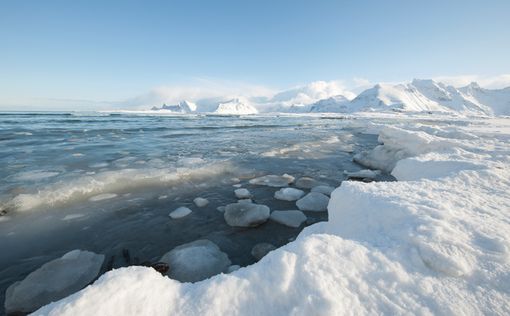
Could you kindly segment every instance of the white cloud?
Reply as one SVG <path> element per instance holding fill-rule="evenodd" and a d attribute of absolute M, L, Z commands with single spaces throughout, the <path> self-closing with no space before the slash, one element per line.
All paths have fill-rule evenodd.
<path fill-rule="evenodd" d="M 276 93 L 276 90 L 264 86 L 224 80 L 203 78 L 195 78 L 192 83 L 183 85 L 164 85 L 156 87 L 147 93 L 127 100 L 118 104 L 121 106 L 138 107 L 145 108 L 149 106 L 159 105 L 163 103 L 171 104 L 175 104 L 183 100 L 187 100 L 195 102 L 202 99 L 221 98 L 225 99 L 242 96 L 247 97 L 269 97 Z"/>

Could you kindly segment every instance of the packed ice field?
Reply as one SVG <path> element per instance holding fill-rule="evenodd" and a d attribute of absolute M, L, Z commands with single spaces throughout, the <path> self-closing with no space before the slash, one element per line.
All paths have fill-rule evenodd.
<path fill-rule="evenodd" d="M 158 124 L 169 126 L 160 116 L 123 116 L 86 119 L 99 126 L 94 132 L 66 130 L 58 141 L 48 135 L 43 155 L 28 139 L 38 132 L 60 133 L 42 122 L 41 130 L 9 129 L 18 136 L 3 135 L 16 151 L 24 147 L 28 152 L 8 152 L 2 190 L 1 249 L 11 254 L 0 261 L 6 312 L 32 312 L 36 315 L 283 315 L 393 314 L 444 315 L 506 315 L 510 313 L 510 171 L 510 118 L 400 113 L 366 113 L 346 115 L 286 115 L 281 117 L 251 116 L 229 118 L 210 116 L 182 116 L 173 121 L 174 130 L 158 129 Z M 69 155 L 52 159 L 52 166 L 40 165 L 63 142 Z M 115 126 L 134 123 L 144 125 L 150 121 L 153 133 L 134 127 L 121 133 Z"/>

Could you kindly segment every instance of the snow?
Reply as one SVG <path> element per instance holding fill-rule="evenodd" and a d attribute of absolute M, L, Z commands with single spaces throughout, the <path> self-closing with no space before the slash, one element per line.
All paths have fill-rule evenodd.
<path fill-rule="evenodd" d="M 228 225 L 236 227 L 252 227 L 257 226 L 267 221 L 270 215 L 270 209 L 266 205 L 262 205 L 251 203 L 245 203 L 235 203 L 227 205 L 225 209 L 224 216 L 225 220 Z"/>
<path fill-rule="evenodd" d="M 329 201 L 329 197 L 321 193 L 315 192 L 310 192 L 302 198 L 297 201 L 296 204 L 299 210 L 306 211 L 326 211 Z"/>
<path fill-rule="evenodd" d="M 13 284 L 7 289 L 6 294 L 5 308 L 7 313 L 21 312 L 25 313 L 34 311 L 42 306 L 65 297 L 87 286 L 98 274 L 104 259 L 104 255 L 99 255 L 92 252 L 79 250 L 74 250 L 67 253 L 60 258 L 47 262 L 38 269 L 34 271 L 21 281 Z"/>
<path fill-rule="evenodd" d="M 304 195 L 304 191 L 298 189 L 292 188 L 281 188 L 280 190 L 275 192 L 274 197 L 277 199 L 287 201 L 295 201 L 299 199 Z"/>
<path fill-rule="evenodd" d="M 192 210 L 186 207 L 180 206 L 182 207 L 179 207 L 170 213 L 169 212 L 169 216 L 173 219 L 177 219 L 182 218 L 192 213 Z"/>
<path fill-rule="evenodd" d="M 220 250 L 218 246 L 209 240 L 196 240 L 196 241 L 178 246 L 161 257 L 160 261 L 168 264 L 169 268 L 167 275 L 171 278 L 183 282 L 195 282 L 203 280 L 220 273 L 226 272 L 231 264 L 231 262 L 226 254 Z"/>
<path fill-rule="evenodd" d="M 227 274 L 221 274 L 194 284 L 183 284 L 170 279 L 149 268 L 141 267 L 122 268 L 108 272 L 92 285 L 62 300 L 50 304 L 39 310 L 36 315 L 219 315 L 289 315 L 383 314 L 388 315 L 508 315 L 510 311 L 510 223 L 507 218 L 510 204 L 510 119 L 456 119 L 435 117 L 425 126 L 420 116 L 377 116 L 359 118 L 356 124 L 367 129 L 374 127 L 372 120 L 384 120 L 386 127 L 379 129 L 381 145 L 363 155 L 365 163 L 383 167 L 397 178 L 398 182 L 376 182 L 368 183 L 344 181 L 332 194 L 328 206 L 328 222 L 318 223 L 304 229 L 294 241 L 267 254 L 258 263 Z"/>
<path fill-rule="evenodd" d="M 280 211 L 276 210 L 271 213 L 270 218 L 272 220 L 276 222 L 287 226 L 296 228 L 300 226 L 303 222 L 305 222 L 307 218 L 305 214 L 303 212 L 295 210 L 290 210 Z"/>
<path fill-rule="evenodd" d="M 194 204 L 198 207 L 204 207 L 209 204 L 209 201 L 207 199 L 200 197 L 198 197 L 193 200 Z"/>

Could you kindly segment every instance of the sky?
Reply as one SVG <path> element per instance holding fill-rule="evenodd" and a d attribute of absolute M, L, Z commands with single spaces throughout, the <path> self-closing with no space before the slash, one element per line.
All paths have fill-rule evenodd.
<path fill-rule="evenodd" d="M 158 93 L 176 98 L 195 97 L 222 93 L 267 94 L 320 80 L 339 82 L 352 91 L 377 82 L 394 82 L 409 81 L 415 78 L 441 78 L 452 84 L 477 80 L 489 87 L 510 86 L 510 1 L 431 0 L 341 1 L 193 1 L 100 1 L 88 0 L 60 1 L 0 0 L 0 110 L 47 109 L 74 107 L 94 109 L 111 106 L 132 106 L 152 100 L 145 97 Z"/>

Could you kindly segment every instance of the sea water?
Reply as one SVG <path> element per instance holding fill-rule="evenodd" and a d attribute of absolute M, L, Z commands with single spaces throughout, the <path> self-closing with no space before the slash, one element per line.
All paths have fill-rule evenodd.
<path fill-rule="evenodd" d="M 200 239 L 210 239 L 228 254 L 233 264 L 245 266 L 255 262 L 249 251 L 257 243 L 268 242 L 276 246 L 284 245 L 297 236 L 303 227 L 327 219 L 327 212 L 306 212 L 308 219 L 300 228 L 291 228 L 270 221 L 256 228 L 235 228 L 228 226 L 217 208 L 237 201 L 233 191 L 240 186 L 249 189 L 255 203 L 265 204 L 273 210 L 297 210 L 295 203 L 273 199 L 276 188 L 250 185 L 248 181 L 256 176 L 288 173 L 296 178 L 306 176 L 336 188 L 345 180 L 344 170 L 355 171 L 363 168 L 352 162 L 353 153 L 377 146 L 377 137 L 355 127 L 351 120 L 341 117 L 280 116 L 146 115 L 99 113 L 52 113 L 0 113 L 0 227 L 0 301 L 4 302 L 4 291 L 11 283 L 20 280 L 46 262 L 56 258 L 73 249 L 89 250 L 107 256 L 103 270 L 144 262 L 157 262 L 162 255 L 178 245 Z M 189 216 L 177 220 L 169 218 L 168 213 L 182 205 L 194 210 Z M 192 203 L 195 197 L 205 197 L 211 203 L 199 209 Z"/>

